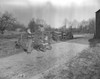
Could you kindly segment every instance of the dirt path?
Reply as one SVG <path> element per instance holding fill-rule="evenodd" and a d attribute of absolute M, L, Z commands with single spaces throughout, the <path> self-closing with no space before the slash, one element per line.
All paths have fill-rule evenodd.
<path fill-rule="evenodd" d="M 32 54 L 27 55 L 26 53 L 22 53 L 10 56 L 5 58 L 1 58 L 0 61 L 0 79 L 30 79 L 28 78 L 33 79 L 37 79 L 39 76 L 40 74 L 41 76 L 40 72 L 41 73 L 53 67 L 63 63 L 66 61 L 67 61 L 72 57 L 74 56 L 79 52 L 88 47 L 88 45 L 77 44 L 75 43 L 61 42 L 63 43 L 58 43 L 53 45 L 53 49 L 51 51 L 43 52 L 38 52 L 34 50 L 32 53 Z M 37 74 L 38 74 L 39 74 L 38 76 Z"/>

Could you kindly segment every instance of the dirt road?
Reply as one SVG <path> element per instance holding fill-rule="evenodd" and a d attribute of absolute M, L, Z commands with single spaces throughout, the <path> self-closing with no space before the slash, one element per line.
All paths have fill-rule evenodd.
<path fill-rule="evenodd" d="M 27 54 L 23 52 L 23 53 L 18 54 L 10 56 L 5 58 L 1 58 L 0 61 L 0 79 L 30 79 L 28 78 L 32 79 L 35 79 L 36 78 L 35 74 L 36 75 L 45 71 L 49 69 L 50 68 L 55 67 L 53 66 L 58 65 L 64 63 L 64 62 L 69 60 L 70 58 L 74 56 L 79 52 L 88 47 L 88 45 L 77 44 L 75 43 L 61 42 L 63 43 L 58 43 L 53 45 L 53 49 L 51 51 L 43 52 L 38 52 L 34 50 L 32 53 L 32 54 L 27 55 Z"/>
<path fill-rule="evenodd" d="M 87 48 L 88 48 L 89 44 L 88 45 L 88 41 L 87 37 L 86 39 L 81 38 L 79 39 L 80 38 L 72 40 L 65 42 L 57 43 L 52 45 L 52 47 L 53 49 L 49 51 L 45 52 L 38 52 L 34 50 L 33 51 L 32 53 L 27 55 L 25 52 L 13 55 L 8 57 L 2 58 L 0 58 L 0 79 L 37 79 L 42 75 L 40 74 L 48 70 L 53 68 L 54 67 L 64 63 L 65 62 L 66 62 L 71 58 L 83 50 Z"/>

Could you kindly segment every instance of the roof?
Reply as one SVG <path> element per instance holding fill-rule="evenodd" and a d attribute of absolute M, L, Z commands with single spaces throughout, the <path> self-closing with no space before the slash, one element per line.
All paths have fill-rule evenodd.
<path fill-rule="evenodd" d="M 97 12 L 96 10 L 96 13 L 100 12 L 100 8 Z"/>

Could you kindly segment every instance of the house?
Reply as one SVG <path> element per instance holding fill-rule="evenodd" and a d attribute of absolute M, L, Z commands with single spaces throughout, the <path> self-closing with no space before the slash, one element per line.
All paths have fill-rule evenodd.
<path fill-rule="evenodd" d="M 100 8 L 96 13 L 96 29 L 95 34 L 95 38 L 100 39 Z"/>

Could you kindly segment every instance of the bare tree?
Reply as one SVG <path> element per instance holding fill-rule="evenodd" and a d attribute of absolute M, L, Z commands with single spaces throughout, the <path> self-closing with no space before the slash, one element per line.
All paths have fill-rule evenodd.
<path fill-rule="evenodd" d="M 11 14 L 7 12 L 6 12 L 3 14 L 2 15 L 0 18 L 0 28 L 1 34 L 4 34 L 4 31 L 8 28 L 14 27 L 13 26 L 14 22 L 16 21 L 15 18 L 13 18 Z"/>

